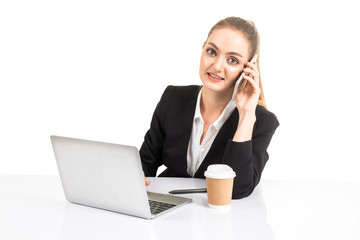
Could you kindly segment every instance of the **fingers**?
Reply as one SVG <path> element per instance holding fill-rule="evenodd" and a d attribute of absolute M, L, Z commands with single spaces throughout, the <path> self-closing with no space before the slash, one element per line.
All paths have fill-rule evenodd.
<path fill-rule="evenodd" d="M 243 70 L 247 75 L 252 76 L 252 78 L 256 80 L 257 82 L 259 78 L 258 79 L 259 73 L 258 69 L 255 62 L 255 64 L 249 62 L 248 64 L 247 62 L 247 67 Z"/>
<path fill-rule="evenodd" d="M 245 75 L 244 78 L 245 79 L 247 80 L 247 87 L 249 83 L 250 84 L 251 84 L 253 90 L 251 91 L 254 93 L 260 93 L 261 90 L 257 81 L 252 78 L 251 76 Z"/>
<path fill-rule="evenodd" d="M 145 175 L 143 171 L 144 178 L 145 184 L 147 186 L 149 186 L 151 183 L 151 181 L 145 179 Z"/>
<path fill-rule="evenodd" d="M 243 71 L 247 74 L 245 75 L 250 76 L 254 78 L 255 78 L 256 74 L 257 75 L 255 71 L 249 68 L 244 68 L 244 70 Z"/>
<path fill-rule="evenodd" d="M 252 63 L 248 62 L 246 65 L 248 66 L 243 70 L 245 74 L 243 78 L 248 81 L 247 87 L 249 84 L 250 83 L 253 89 L 254 94 L 255 93 L 260 91 L 259 84 L 259 73 L 256 63 Z"/>
<path fill-rule="evenodd" d="M 257 63 L 253 63 L 249 62 L 246 64 L 247 68 L 251 68 L 253 70 L 258 74 L 259 72 L 257 67 Z"/>

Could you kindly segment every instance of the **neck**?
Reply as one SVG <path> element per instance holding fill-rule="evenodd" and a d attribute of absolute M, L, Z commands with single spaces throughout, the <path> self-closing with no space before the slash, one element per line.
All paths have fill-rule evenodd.
<path fill-rule="evenodd" d="M 201 113 L 205 122 L 207 118 L 210 122 L 211 122 L 216 120 L 221 114 L 231 99 L 232 95 L 232 91 L 223 92 L 219 92 L 215 91 L 209 89 L 204 86 L 202 90 L 201 100 L 200 105 Z"/>

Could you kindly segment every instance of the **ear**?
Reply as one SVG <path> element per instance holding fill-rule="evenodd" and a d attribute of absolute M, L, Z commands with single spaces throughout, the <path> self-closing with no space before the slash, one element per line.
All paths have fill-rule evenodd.
<path fill-rule="evenodd" d="M 206 44 L 206 40 L 203 44 L 202 48 L 204 48 Z"/>

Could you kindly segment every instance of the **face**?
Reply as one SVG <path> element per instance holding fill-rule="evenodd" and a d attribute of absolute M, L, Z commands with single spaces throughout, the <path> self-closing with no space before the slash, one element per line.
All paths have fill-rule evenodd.
<path fill-rule="evenodd" d="M 201 57 L 199 73 L 200 73 L 200 77 L 204 87 L 216 91 L 231 91 L 234 87 L 236 81 L 243 69 L 249 57 L 249 45 L 248 41 L 243 34 L 239 31 L 228 28 L 221 28 L 213 31 L 208 38 L 204 45 Z"/>

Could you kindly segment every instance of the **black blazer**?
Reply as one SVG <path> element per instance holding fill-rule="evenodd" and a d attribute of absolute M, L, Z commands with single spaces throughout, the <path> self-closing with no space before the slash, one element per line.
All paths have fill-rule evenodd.
<path fill-rule="evenodd" d="M 172 177 L 191 177 L 187 172 L 187 151 L 191 133 L 198 94 L 202 86 L 168 86 L 164 92 L 154 112 L 150 127 L 145 136 L 144 141 L 140 150 L 141 161 L 145 176 L 155 176 L 158 168 L 163 164 L 168 168 L 159 176 Z M 208 153 L 194 176 L 197 178 L 204 178 L 204 173 L 210 164 L 221 163 L 229 165 L 236 173 L 233 190 L 233 198 L 237 199 L 249 196 L 259 182 L 264 167 L 268 159 L 267 149 L 271 139 L 279 123 L 275 115 L 267 110 L 259 104 L 256 109 L 256 120 L 253 131 L 252 140 L 244 142 L 233 142 L 232 139 L 237 128 L 239 118 L 237 109 L 235 109 L 218 133 Z"/>

